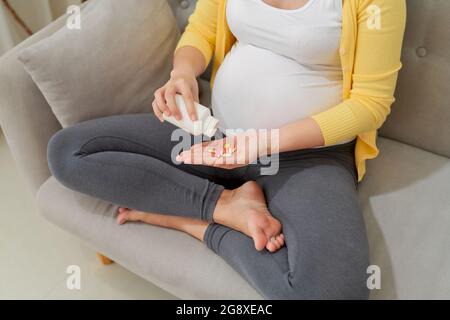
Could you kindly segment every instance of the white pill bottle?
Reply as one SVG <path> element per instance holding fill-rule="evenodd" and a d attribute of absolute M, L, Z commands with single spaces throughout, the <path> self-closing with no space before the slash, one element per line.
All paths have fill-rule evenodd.
<path fill-rule="evenodd" d="M 167 117 L 166 115 L 163 115 L 164 120 L 178 127 L 183 129 L 193 135 L 197 136 L 202 134 L 208 137 L 213 137 L 218 129 L 219 120 L 213 117 L 212 117 L 210 109 L 198 103 L 194 102 L 196 110 L 197 116 L 197 121 L 192 121 L 188 115 L 186 106 L 184 100 L 181 95 L 177 94 L 176 97 L 176 103 L 179 109 L 182 116 L 182 120 L 176 120 L 174 116 Z"/>

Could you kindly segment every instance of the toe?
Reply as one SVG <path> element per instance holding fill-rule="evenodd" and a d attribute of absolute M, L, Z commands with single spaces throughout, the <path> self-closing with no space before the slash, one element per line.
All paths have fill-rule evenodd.
<path fill-rule="evenodd" d="M 271 227 L 267 228 L 267 232 L 268 236 L 275 237 L 281 234 L 282 230 L 282 226 L 280 222 L 274 218 L 273 217 L 269 220 L 270 222 L 270 226 Z"/>
<path fill-rule="evenodd" d="M 277 246 L 271 241 L 269 241 L 266 246 L 266 248 L 268 251 L 273 253 L 274 252 L 278 250 Z"/>
<path fill-rule="evenodd" d="M 276 241 L 280 248 L 283 246 L 284 246 L 284 237 L 282 234 L 276 237 Z"/>
<path fill-rule="evenodd" d="M 266 246 L 266 249 L 271 252 L 273 253 L 279 250 L 283 245 L 279 243 L 278 236 L 270 238 Z"/>
<path fill-rule="evenodd" d="M 274 243 L 277 248 L 278 251 L 282 246 L 282 242 L 280 242 L 279 237 L 280 236 L 275 237 L 274 242 Z"/>
<path fill-rule="evenodd" d="M 260 251 L 264 249 L 267 243 L 267 241 L 263 231 L 261 229 L 257 228 L 256 229 L 252 235 L 254 242 L 256 250 Z"/>

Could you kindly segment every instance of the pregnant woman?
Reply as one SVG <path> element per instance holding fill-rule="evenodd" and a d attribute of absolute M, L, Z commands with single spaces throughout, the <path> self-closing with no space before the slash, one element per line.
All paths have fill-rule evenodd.
<path fill-rule="evenodd" d="M 382 125 L 390 111 L 398 72 L 401 68 L 400 55 L 405 24 L 405 0 L 200 0 L 174 53 L 174 67 L 169 81 L 154 94 L 153 114 L 122 115 L 88 121 L 60 131 L 50 140 L 48 154 L 51 171 L 58 180 L 68 187 L 119 205 L 118 223 L 142 222 L 183 231 L 202 241 L 236 270 L 267 299 L 367 299 L 366 272 L 369 265 L 368 246 L 363 218 L 358 202 L 357 188 L 366 171 L 365 161 L 378 155 L 376 143 L 377 129 Z M 262 139 L 246 136 L 258 149 L 247 150 L 238 149 L 232 162 L 216 161 L 208 153 L 212 147 L 220 148 L 226 142 L 233 146 L 240 134 L 195 144 L 173 160 L 173 150 L 178 143 L 170 140 L 176 127 L 164 121 L 163 115 L 182 118 L 174 95 L 182 94 L 190 118 L 196 120 L 194 101 L 198 101 L 197 77 L 204 72 L 212 59 L 214 63 L 211 83 L 213 112 L 224 129 L 264 129 L 278 133 L 278 139 Z M 263 158 L 277 150 L 279 171 L 272 175 L 263 174 Z"/>

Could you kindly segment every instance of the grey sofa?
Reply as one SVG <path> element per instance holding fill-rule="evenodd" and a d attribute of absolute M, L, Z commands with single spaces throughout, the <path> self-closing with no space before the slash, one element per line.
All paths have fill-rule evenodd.
<path fill-rule="evenodd" d="M 360 185 L 360 201 L 364 211 L 370 242 L 372 263 L 381 267 L 381 289 L 372 291 L 372 299 L 450 298 L 450 70 L 450 0 L 408 0 L 408 23 L 402 59 L 404 64 L 399 80 L 396 102 L 387 121 L 380 131 L 378 141 L 380 155 L 374 160 L 368 162 L 367 175 Z M 24 42 L 0 59 L 0 118 L 2 127 L 18 166 L 36 198 L 43 217 L 85 240 L 95 250 L 103 253 L 126 268 L 181 298 L 188 299 L 261 299 L 260 295 L 220 258 L 212 253 L 201 243 L 182 233 L 146 225 L 130 224 L 120 227 L 115 224 L 115 206 L 64 188 L 50 175 L 46 160 L 46 148 L 49 138 L 61 128 L 42 95 L 16 58 L 20 50 L 55 32 L 65 22 L 63 17 Z M 195 4 L 195 0 L 171 0 L 170 3 L 182 29 Z M 209 104 L 208 72 L 201 79 L 202 103 Z"/>

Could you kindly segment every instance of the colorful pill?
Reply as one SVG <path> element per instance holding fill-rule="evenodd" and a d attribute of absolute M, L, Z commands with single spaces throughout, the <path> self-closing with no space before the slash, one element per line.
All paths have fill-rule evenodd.
<path fill-rule="evenodd" d="M 216 148 L 209 148 L 208 151 L 209 152 L 210 156 L 214 157 L 216 156 L 217 152 Z"/>

